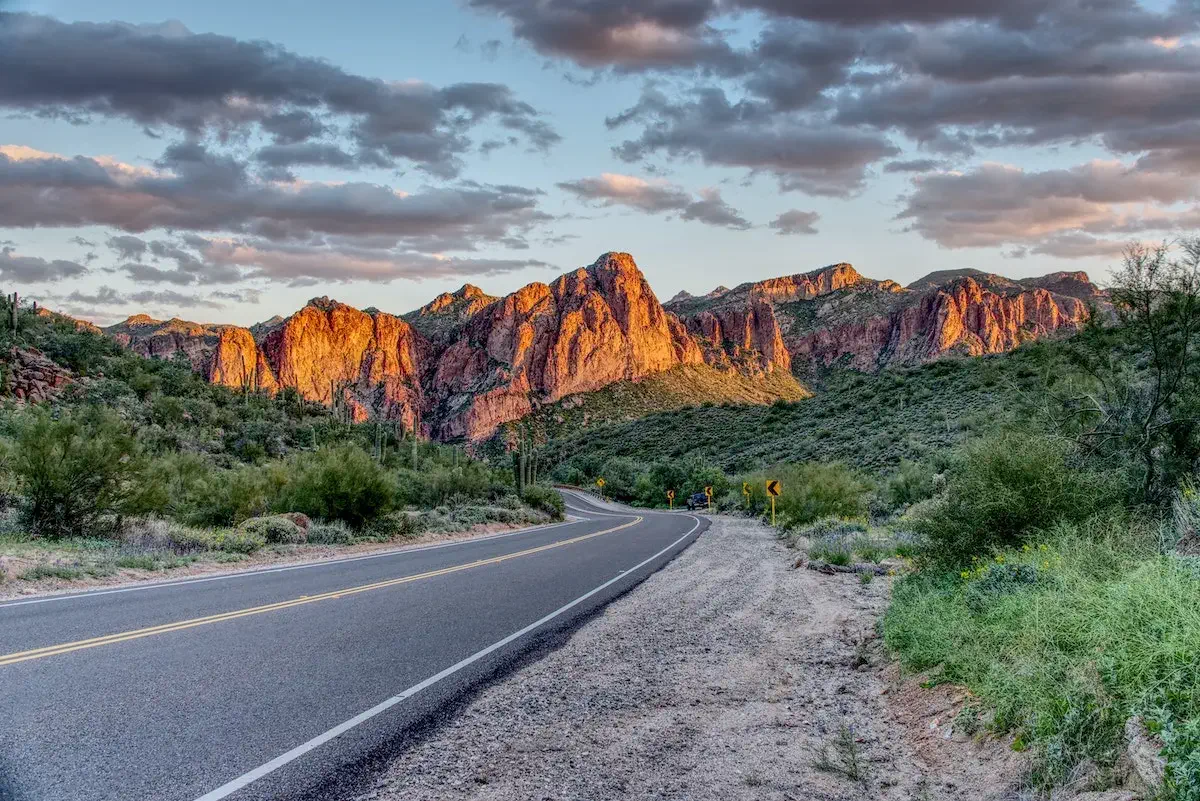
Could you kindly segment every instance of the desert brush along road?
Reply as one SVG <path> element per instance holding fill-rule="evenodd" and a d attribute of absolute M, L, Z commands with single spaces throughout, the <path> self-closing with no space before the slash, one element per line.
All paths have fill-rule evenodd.
<path fill-rule="evenodd" d="M 609 508 L 566 491 L 570 521 L 496 536 L 313 564 L 0 603 L 0 798 L 4 801 L 195 801 L 336 798 L 447 714 L 471 691 L 554 641 L 669 561 L 709 526 L 696 516 Z"/>

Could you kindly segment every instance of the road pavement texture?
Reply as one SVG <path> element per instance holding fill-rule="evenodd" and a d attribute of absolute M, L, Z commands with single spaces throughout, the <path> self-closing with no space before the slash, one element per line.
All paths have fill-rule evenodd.
<path fill-rule="evenodd" d="M 196 801 L 327 798 L 343 795 L 453 713 L 479 687 L 564 640 L 571 630 L 676 556 L 707 528 L 707 520 L 689 515 L 631 511 L 569 494 L 570 522 L 480 539 L 296 567 L 0 603 L 0 801 Z"/>
<path fill-rule="evenodd" d="M 799 554 L 783 546 L 768 527 L 743 519 L 716 515 L 709 531 L 670 564 L 579 628 L 565 645 L 484 689 L 451 720 L 401 754 L 356 801 L 579 801 L 670 801 L 1008 801 L 1023 758 L 1000 740 L 975 742 L 948 731 L 964 693 L 949 686 L 921 689 L 919 676 L 899 682 L 877 639 L 874 627 L 888 600 L 888 577 L 863 585 L 857 576 L 827 576 L 791 566 Z M 859 768 L 848 765 L 842 729 L 850 733 Z"/>

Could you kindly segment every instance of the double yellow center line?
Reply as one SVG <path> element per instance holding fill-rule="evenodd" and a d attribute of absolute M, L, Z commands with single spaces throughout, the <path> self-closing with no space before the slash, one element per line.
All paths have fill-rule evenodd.
<path fill-rule="evenodd" d="M 508 554 L 409 576 L 367 584 L 260 606 L 77 641 L 23 651 L 0 656 L 0 667 L 27 661 L 159 635 L 323 601 L 336 599 L 494 564 L 573 544 L 629 528 L 643 521 L 640 516 L 627 523 L 600 531 Z"/>

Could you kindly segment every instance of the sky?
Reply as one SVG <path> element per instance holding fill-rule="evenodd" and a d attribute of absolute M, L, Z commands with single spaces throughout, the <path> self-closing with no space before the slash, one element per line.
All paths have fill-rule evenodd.
<path fill-rule="evenodd" d="M 291 2 L 285 6 L 260 0 L 0 0 L 0 285 L 66 313 L 109 325 L 132 314 L 249 324 L 297 309 L 315 295 L 403 314 L 468 281 L 498 295 L 588 264 L 608 250 L 631 252 L 660 298 L 848 262 L 870 277 L 907 283 L 931 271 L 969 267 L 1015 277 L 1083 269 L 1102 281 L 1129 241 L 1170 239 L 1200 228 L 1200 11 L 1195 2 L 1116 0 L 495 0 Z"/>

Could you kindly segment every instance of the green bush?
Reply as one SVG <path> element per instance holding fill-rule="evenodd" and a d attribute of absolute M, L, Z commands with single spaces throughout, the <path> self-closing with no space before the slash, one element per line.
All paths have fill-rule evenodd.
<path fill-rule="evenodd" d="M 105 517 L 125 511 L 126 506 L 135 495 L 143 464 L 136 442 L 120 419 L 107 410 L 89 407 L 76 412 L 63 414 L 58 420 L 45 410 L 38 410 L 18 424 L 16 443 L 12 457 L 12 468 L 19 481 L 23 498 L 21 513 L 22 524 L 35 536 L 54 538 L 77 536 L 100 531 Z"/>
<path fill-rule="evenodd" d="M 356 538 L 353 530 L 342 521 L 313 521 L 308 530 L 307 540 L 308 544 L 329 545 L 341 545 L 352 544 Z"/>
<path fill-rule="evenodd" d="M 933 496 L 934 486 L 933 472 L 922 465 L 903 459 L 895 472 L 887 478 L 885 485 L 886 498 L 893 508 L 906 507 Z"/>
<path fill-rule="evenodd" d="M 269 544 L 298 544 L 306 541 L 306 531 L 294 522 L 281 515 L 265 516 L 244 520 L 239 527 L 242 531 L 261 536 Z"/>
<path fill-rule="evenodd" d="M 239 554 L 252 554 L 266 545 L 266 539 L 260 534 L 255 532 L 236 529 L 220 529 L 215 532 L 212 542 L 216 550 Z"/>
<path fill-rule="evenodd" d="M 776 499 L 777 524 L 786 532 L 804 526 L 824 517 L 845 518 L 861 518 L 866 512 L 866 494 L 869 488 L 865 481 L 844 465 L 837 463 L 805 463 L 796 465 L 780 465 L 768 470 L 742 477 L 750 487 L 750 509 L 754 514 L 769 515 L 770 501 L 765 489 L 766 480 L 772 479 L 780 481 L 783 494 Z"/>
<path fill-rule="evenodd" d="M 521 497 L 524 503 L 533 508 L 548 514 L 555 520 L 563 519 L 565 508 L 565 504 L 561 495 L 552 488 L 536 485 L 529 485 Z"/>
<path fill-rule="evenodd" d="M 388 541 L 405 538 L 413 538 L 419 535 L 423 530 L 414 516 L 402 511 L 395 511 L 379 517 L 372 521 L 366 530 L 367 535 L 377 540 Z"/>
<path fill-rule="evenodd" d="M 281 467 L 287 477 L 271 506 L 279 512 L 296 511 L 321 520 L 341 520 L 358 529 L 393 509 L 397 492 L 394 478 L 377 462 L 356 446 L 346 444 L 290 456 Z"/>
<path fill-rule="evenodd" d="M 180 480 L 180 494 L 175 513 L 193 525 L 231 526 L 249 518 L 263 516 L 269 511 L 282 486 L 288 479 L 287 471 L 278 466 L 256 467 L 247 465 L 229 469 L 217 470 Z"/>
<path fill-rule="evenodd" d="M 1082 521 L 1106 506 L 1121 502 L 1121 485 L 1100 472 L 1089 470 L 1069 443 L 1029 433 L 1007 432 L 965 445 L 948 475 L 946 493 L 914 510 L 907 525 L 928 538 L 931 557 L 949 564 L 963 564 L 973 556 L 983 556 L 994 550 L 1019 545 L 1036 530 L 1048 528 L 1061 521 Z"/>

